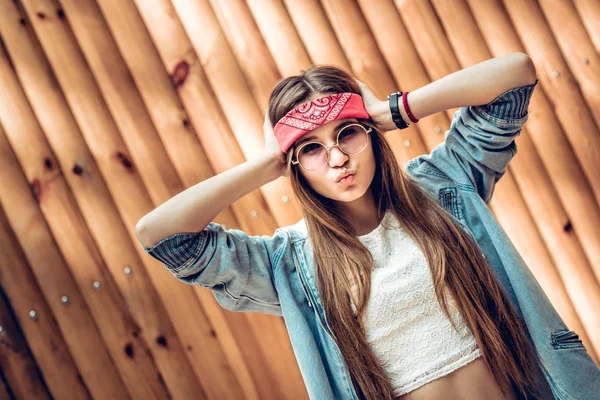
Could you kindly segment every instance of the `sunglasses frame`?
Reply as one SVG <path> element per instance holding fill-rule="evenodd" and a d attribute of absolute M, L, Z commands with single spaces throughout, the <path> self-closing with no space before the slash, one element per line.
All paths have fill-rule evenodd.
<path fill-rule="evenodd" d="M 291 164 L 294 165 L 298 164 L 303 170 L 310 172 L 314 172 L 319 170 L 325 166 L 329 162 L 330 158 L 330 149 L 334 147 L 338 147 L 341 152 L 347 155 L 352 155 L 361 153 L 367 147 L 369 143 L 370 137 L 369 133 L 372 131 L 372 127 L 369 126 L 368 128 L 359 123 L 353 123 L 344 126 L 338 133 L 336 137 L 336 143 L 328 147 L 322 143 L 317 141 L 313 141 L 302 144 L 295 152 L 295 160 L 292 160 Z M 344 130 L 351 126 L 360 126 L 364 130 L 367 135 L 367 140 L 365 145 L 362 149 L 355 153 L 348 153 L 343 150 L 339 145 L 339 136 Z M 327 159 L 325 163 L 320 167 L 316 169 L 312 170 L 307 169 L 303 167 L 300 163 L 298 159 L 298 154 L 302 148 L 308 145 L 313 143 L 318 144 L 326 148 L 327 155 Z"/>

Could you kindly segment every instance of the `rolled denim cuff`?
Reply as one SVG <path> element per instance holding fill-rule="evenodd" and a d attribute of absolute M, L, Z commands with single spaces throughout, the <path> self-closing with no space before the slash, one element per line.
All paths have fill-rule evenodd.
<path fill-rule="evenodd" d="M 186 232 L 184 233 L 177 233 L 168 237 L 163 239 L 159 242 L 150 248 L 144 248 L 145 252 L 161 262 L 170 270 L 174 272 L 178 272 L 187 266 L 190 261 L 197 259 L 203 244 L 206 235 L 201 232 L 197 233 Z"/>
<path fill-rule="evenodd" d="M 498 119 L 507 121 L 523 119 L 528 113 L 528 108 L 532 94 L 539 81 L 537 78 L 533 84 L 509 89 L 497 97 L 491 102 L 486 105 L 475 107 Z"/>

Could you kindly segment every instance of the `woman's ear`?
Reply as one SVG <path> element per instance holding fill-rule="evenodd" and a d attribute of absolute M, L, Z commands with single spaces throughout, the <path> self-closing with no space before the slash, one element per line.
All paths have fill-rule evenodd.
<path fill-rule="evenodd" d="M 285 177 L 289 177 L 291 173 L 292 167 L 292 162 L 294 151 L 294 146 L 293 146 L 289 148 L 287 153 L 286 154 L 286 166 L 284 169 L 283 176 Z"/>

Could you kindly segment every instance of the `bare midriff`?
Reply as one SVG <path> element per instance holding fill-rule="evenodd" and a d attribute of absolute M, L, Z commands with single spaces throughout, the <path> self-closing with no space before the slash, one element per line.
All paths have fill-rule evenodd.
<path fill-rule="evenodd" d="M 482 357 L 478 357 L 477 359 L 458 369 L 449 374 L 428 383 L 408 393 L 396 398 L 396 400 L 428 400 L 435 399 L 470 400 L 474 399 L 497 400 L 516 400 L 516 394 L 511 390 L 507 397 L 502 392 Z"/>

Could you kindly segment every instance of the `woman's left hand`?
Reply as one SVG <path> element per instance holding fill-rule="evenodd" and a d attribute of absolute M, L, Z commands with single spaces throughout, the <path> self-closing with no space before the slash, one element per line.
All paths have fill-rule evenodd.
<path fill-rule="evenodd" d="M 397 129 L 395 124 L 392 119 L 391 113 L 388 100 L 384 101 L 379 100 L 371 90 L 363 83 L 357 80 L 356 80 L 360 87 L 364 105 L 367 112 L 376 124 L 378 129 L 383 133 Z"/>

